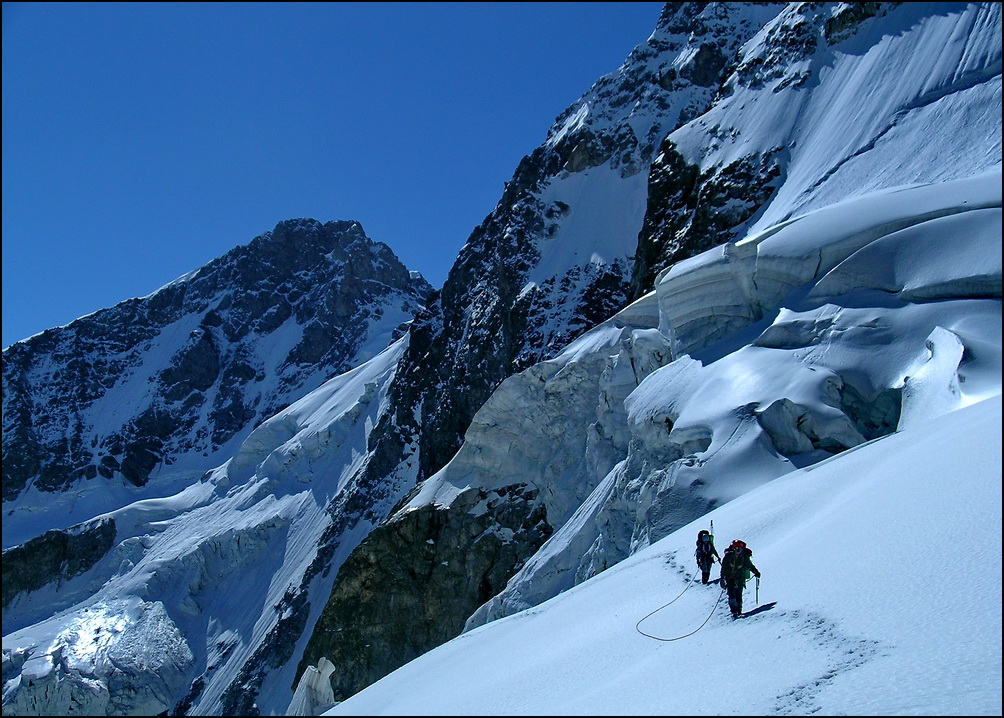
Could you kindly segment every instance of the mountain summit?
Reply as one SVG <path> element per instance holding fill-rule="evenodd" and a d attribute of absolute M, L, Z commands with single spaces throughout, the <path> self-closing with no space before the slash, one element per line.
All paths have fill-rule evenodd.
<path fill-rule="evenodd" d="M 118 509 L 118 501 L 168 493 L 169 487 L 190 483 L 231 455 L 256 425 L 329 379 L 373 357 L 402 332 L 432 288 L 419 277 L 413 277 L 386 245 L 369 240 L 357 222 L 282 221 L 274 229 L 143 298 L 130 300 L 15 344 L 3 352 L 3 454 L 4 546 L 49 528 L 63 529 L 83 518 L 71 506 L 84 493 L 94 502 L 85 511 Z M 21 505 L 31 516 L 21 528 Z M 123 491 L 122 485 L 147 491 Z"/>

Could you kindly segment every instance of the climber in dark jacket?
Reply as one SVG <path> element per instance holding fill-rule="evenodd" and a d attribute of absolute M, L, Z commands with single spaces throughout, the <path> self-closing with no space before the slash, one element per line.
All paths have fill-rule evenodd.
<path fill-rule="evenodd" d="M 720 584 L 728 593 L 729 604 L 733 618 L 739 618 L 742 614 L 742 604 L 743 592 L 750 574 L 751 573 L 759 579 L 761 574 L 751 560 L 752 552 L 743 541 L 737 539 L 733 541 L 721 559 L 721 571 Z"/>
<path fill-rule="evenodd" d="M 698 535 L 695 553 L 697 563 L 702 575 L 702 584 L 709 584 L 710 572 L 715 559 L 721 560 L 714 543 L 713 537 L 708 530 L 701 530 Z"/>

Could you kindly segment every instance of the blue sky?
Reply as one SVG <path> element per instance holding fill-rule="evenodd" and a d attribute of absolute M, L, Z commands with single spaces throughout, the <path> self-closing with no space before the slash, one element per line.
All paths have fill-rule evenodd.
<path fill-rule="evenodd" d="M 3 346 L 131 297 L 143 296 L 292 217 L 359 220 L 370 238 L 387 243 L 406 264 L 438 287 L 471 231 L 493 209 L 520 159 L 542 143 L 552 120 L 603 75 L 616 70 L 631 50 L 653 31 L 663 3 L 3 3 L 3 185 Z"/>

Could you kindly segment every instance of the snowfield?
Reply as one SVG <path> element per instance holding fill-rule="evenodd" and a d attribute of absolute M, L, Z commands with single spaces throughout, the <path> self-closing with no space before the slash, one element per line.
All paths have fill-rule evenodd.
<path fill-rule="evenodd" d="M 999 715 L 1001 706 L 1001 395 L 989 398 L 776 479 L 732 501 L 584 583 L 540 605 L 470 631 L 410 663 L 324 714 L 334 715 Z M 734 537 L 745 539 L 764 578 L 747 584 L 743 618 L 733 621 L 719 586 L 693 583 L 696 532 L 712 523 L 720 553 Z"/>

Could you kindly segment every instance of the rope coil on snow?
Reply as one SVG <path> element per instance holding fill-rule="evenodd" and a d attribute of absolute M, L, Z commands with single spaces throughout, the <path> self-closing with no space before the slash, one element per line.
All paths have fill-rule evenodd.
<path fill-rule="evenodd" d="M 720 591 L 718 597 L 711 612 L 698 628 L 686 634 L 671 638 L 665 638 L 652 635 L 645 632 L 640 629 L 640 624 L 656 613 L 662 610 L 670 605 L 680 598 L 693 583 L 696 578 L 696 572 L 691 580 L 680 594 L 668 603 L 656 609 L 639 620 L 636 624 L 636 631 L 642 635 L 659 641 L 666 642 L 676 641 L 694 634 L 704 627 L 713 615 L 725 592 L 724 587 Z"/>

